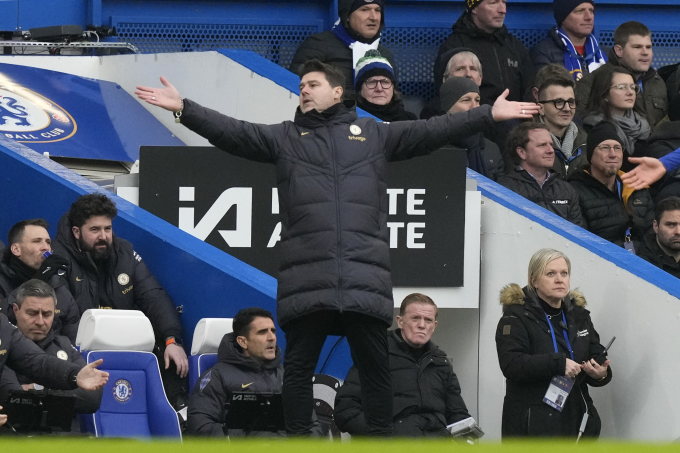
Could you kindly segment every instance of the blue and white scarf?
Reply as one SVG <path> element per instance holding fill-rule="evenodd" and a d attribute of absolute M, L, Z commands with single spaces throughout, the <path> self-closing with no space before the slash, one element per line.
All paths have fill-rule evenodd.
<path fill-rule="evenodd" d="M 359 59 L 365 56 L 366 52 L 369 50 L 377 50 L 380 42 L 380 35 L 370 44 L 364 43 L 357 41 L 351 37 L 345 28 L 340 19 L 338 19 L 331 30 L 339 40 L 352 49 L 353 57 L 353 61 L 352 66 L 353 70 L 353 74 Z"/>
<path fill-rule="evenodd" d="M 587 66 L 588 72 L 592 72 L 599 67 L 607 62 L 607 58 L 605 54 L 601 49 L 598 42 L 593 34 L 589 35 L 586 40 L 585 49 L 585 56 L 581 57 L 577 52 L 574 46 L 568 37 L 561 28 L 557 28 L 557 34 L 561 39 L 565 46 L 564 57 L 564 66 L 572 75 L 575 81 L 580 80 L 583 76 L 583 68 L 581 62 L 582 58 Z"/>

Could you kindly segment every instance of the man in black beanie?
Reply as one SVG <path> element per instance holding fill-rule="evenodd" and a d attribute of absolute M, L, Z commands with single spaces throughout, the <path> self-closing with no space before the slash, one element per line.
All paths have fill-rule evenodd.
<path fill-rule="evenodd" d="M 564 66 L 570 73 L 575 81 L 580 80 L 583 75 L 588 74 L 607 62 L 607 56 L 601 49 L 598 42 L 593 33 L 594 23 L 594 0 L 553 0 L 553 7 L 555 20 L 557 25 L 550 30 L 547 36 L 531 50 L 531 58 L 536 71 L 549 64 L 556 63 Z"/>
<path fill-rule="evenodd" d="M 623 183 L 620 178 L 623 159 L 623 147 L 615 127 L 611 123 L 604 121 L 599 123 L 589 132 L 587 140 L 587 157 L 591 167 L 573 175 L 569 181 L 578 194 L 581 211 L 588 230 L 604 239 L 624 247 L 633 252 L 640 241 L 651 228 L 654 216 L 654 205 L 648 189 L 634 190 Z"/>
<path fill-rule="evenodd" d="M 482 104 L 492 104 L 499 95 L 506 89 L 510 90 L 508 98 L 517 101 L 521 100 L 526 92 L 532 85 L 534 75 L 533 66 L 529 57 L 529 53 L 522 42 L 510 33 L 505 26 L 506 0 L 467 0 L 465 11 L 452 27 L 453 32 L 440 47 L 435 62 L 434 74 L 437 93 L 442 83 L 440 76 L 446 63 L 441 61 L 444 54 L 451 49 L 464 47 L 472 50 L 478 57 L 485 71 L 480 90 Z"/>
<path fill-rule="evenodd" d="M 387 59 L 396 73 L 396 67 L 393 55 L 390 50 L 380 43 L 381 33 L 385 25 L 383 0 L 338 0 L 338 19 L 331 30 L 311 35 L 300 45 L 292 59 L 289 69 L 299 76 L 304 63 L 313 59 L 333 65 L 343 73 L 346 83 L 344 89 L 345 95 L 354 93 L 354 70 L 359 60 L 370 50 L 378 50 L 380 55 Z"/>

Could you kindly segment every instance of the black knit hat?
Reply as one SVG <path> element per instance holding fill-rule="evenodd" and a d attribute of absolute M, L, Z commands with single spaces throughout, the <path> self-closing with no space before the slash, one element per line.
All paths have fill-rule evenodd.
<path fill-rule="evenodd" d="M 562 23 L 566 18 L 573 11 L 580 5 L 583 3 L 589 3 L 594 6 L 594 0 L 553 0 L 553 7 L 555 20 L 558 27 L 562 25 Z"/>
<path fill-rule="evenodd" d="M 480 4 L 480 3 L 485 0 L 465 0 L 466 2 L 466 11 L 470 12 Z"/>
<path fill-rule="evenodd" d="M 440 88 L 440 109 L 445 113 L 464 95 L 471 92 L 479 93 L 479 88 L 475 82 L 470 79 L 462 77 L 450 77 L 444 82 Z"/>
<path fill-rule="evenodd" d="M 587 159 L 590 163 L 594 152 L 594 149 L 606 140 L 616 140 L 623 148 L 623 144 L 615 126 L 611 123 L 607 121 L 602 121 L 597 124 L 588 132 L 587 141 Z"/>
<path fill-rule="evenodd" d="M 384 1 L 382 0 L 355 0 L 351 5 L 349 10 L 347 14 L 347 18 L 348 17 L 356 10 L 360 8 L 365 5 L 373 4 L 377 4 L 382 10 L 384 7 Z"/>

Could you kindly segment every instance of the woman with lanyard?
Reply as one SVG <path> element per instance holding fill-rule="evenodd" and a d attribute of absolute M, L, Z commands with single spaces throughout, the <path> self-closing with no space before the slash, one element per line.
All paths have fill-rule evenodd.
<path fill-rule="evenodd" d="M 501 292 L 500 300 L 503 307 L 503 315 L 497 327 L 496 341 L 500 367 L 507 380 L 502 419 L 502 438 L 547 436 L 580 438 L 580 436 L 599 437 L 601 422 L 588 391 L 588 386 L 601 387 L 610 382 L 612 373 L 598 334 L 594 328 L 583 295 L 577 291 L 569 291 L 571 268 L 570 260 L 561 252 L 551 249 L 541 249 L 531 257 L 528 272 L 528 286 L 521 288 L 515 284 L 508 285 Z"/>

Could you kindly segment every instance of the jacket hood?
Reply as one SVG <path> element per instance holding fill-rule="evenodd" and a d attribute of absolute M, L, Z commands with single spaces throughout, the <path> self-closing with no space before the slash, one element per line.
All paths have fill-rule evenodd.
<path fill-rule="evenodd" d="M 380 38 L 382 32 L 385 26 L 385 13 L 384 2 L 381 11 L 381 17 L 380 26 L 378 31 L 373 39 L 368 39 L 361 36 L 349 27 L 348 19 L 349 15 L 349 11 L 354 1 L 355 0 L 338 0 L 338 15 L 340 22 L 351 36 L 358 41 L 365 42 L 373 42 L 376 38 Z"/>
<path fill-rule="evenodd" d="M 526 301 L 530 296 L 528 287 L 521 288 L 519 285 L 512 283 L 503 288 L 500 293 L 500 302 L 502 306 L 520 305 L 524 305 Z M 571 290 L 568 294 L 566 299 L 567 299 L 577 306 L 582 307 L 586 307 L 586 301 L 582 293 L 577 290 Z"/>
<path fill-rule="evenodd" d="M 66 247 L 72 252 L 74 256 L 78 256 L 81 253 L 72 232 L 72 227 L 68 218 L 70 211 L 67 211 L 60 219 L 58 223 L 56 240 Z"/>
<path fill-rule="evenodd" d="M 218 348 L 218 361 L 230 364 L 237 367 L 251 370 L 270 369 L 275 369 L 281 364 L 281 350 L 277 345 L 276 350 L 276 355 L 274 359 L 268 362 L 260 362 L 243 354 L 243 353 L 237 346 L 233 332 L 224 336 Z"/>
<path fill-rule="evenodd" d="M 296 110 L 294 121 L 295 125 L 312 129 L 324 126 L 328 126 L 336 124 L 350 123 L 358 119 L 356 111 L 356 103 L 351 100 L 346 100 L 333 106 L 321 113 L 314 109 L 303 114 L 299 107 Z"/>

